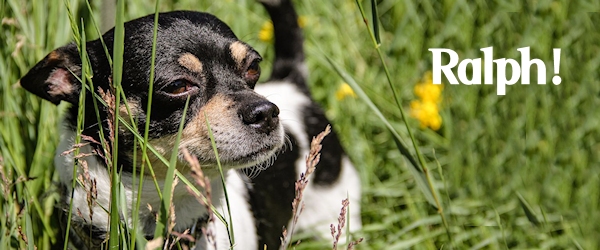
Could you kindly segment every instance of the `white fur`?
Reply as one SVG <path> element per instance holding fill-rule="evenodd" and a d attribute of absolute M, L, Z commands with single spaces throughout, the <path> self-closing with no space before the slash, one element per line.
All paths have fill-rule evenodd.
<path fill-rule="evenodd" d="M 342 167 L 340 175 L 337 182 L 327 187 L 323 187 L 315 185 L 308 185 L 304 192 L 303 200 L 305 204 L 304 210 L 299 217 L 296 227 L 299 231 L 313 232 L 318 238 L 325 239 L 331 238 L 331 231 L 329 225 L 332 224 L 337 227 L 338 219 L 342 206 L 342 200 L 348 198 L 350 203 L 348 208 L 349 212 L 350 225 L 345 225 L 350 227 L 351 232 L 359 230 L 362 226 L 360 214 L 360 199 L 361 195 L 360 180 L 357 172 L 347 157 L 342 158 Z M 342 245 L 345 241 L 345 237 L 341 237 L 340 242 Z M 296 166 L 305 165 L 303 160 L 301 164 L 297 162 Z"/>
<path fill-rule="evenodd" d="M 72 210 L 74 214 L 73 219 L 81 222 L 84 221 L 90 222 L 100 229 L 108 229 L 109 225 L 109 218 L 108 214 L 103 208 L 109 209 L 111 179 L 105 167 L 94 158 L 96 157 L 88 156 L 79 159 L 86 162 L 89 170 L 89 175 L 91 180 L 95 180 L 98 192 L 96 202 L 104 206 L 92 205 L 93 215 L 91 215 L 87 200 L 87 191 L 80 184 L 75 184 L 75 188 L 72 200 L 67 202 L 72 202 L 73 209 Z M 72 151 L 75 143 L 75 132 L 69 129 L 65 126 L 61 126 L 60 138 L 60 142 L 58 146 L 54 160 L 55 166 L 59 174 L 60 181 L 71 191 L 73 177 L 74 157 L 74 152 L 63 155 L 65 152 Z M 80 154 L 91 154 L 93 149 L 89 146 L 80 147 Z M 76 178 L 83 173 L 83 169 L 77 169 Z M 80 211 L 81 216 L 75 215 Z M 69 195 L 65 198 L 69 199 Z"/>
<path fill-rule="evenodd" d="M 76 183 L 72 201 L 74 214 L 73 219 L 80 222 L 84 221 L 108 232 L 109 226 L 109 214 L 106 210 L 110 209 L 110 199 L 111 179 L 107 168 L 93 156 L 86 156 L 79 159 L 87 162 L 90 179 L 95 180 L 98 192 L 96 199 L 92 206 L 93 217 L 90 213 L 87 198 L 87 191 L 90 187 L 85 188 Z M 241 176 L 233 170 L 229 170 L 226 174 L 227 188 L 232 217 L 236 244 L 234 249 L 257 249 L 257 240 L 256 229 L 247 196 L 247 190 Z M 184 184 L 180 183 L 175 189 L 173 195 L 173 203 L 175 207 L 176 224 L 175 231 L 181 232 L 185 229 L 193 226 L 199 218 L 203 217 L 206 213 L 205 207 L 196 200 L 186 189 Z M 55 158 L 55 165 L 59 173 L 60 181 L 71 190 L 71 183 L 73 175 L 73 152 L 63 155 L 61 153 L 72 150 L 75 139 L 75 132 L 65 127 L 62 130 L 60 141 Z M 150 177 L 145 177 L 143 186 L 140 211 L 147 211 L 148 204 L 155 211 L 161 206 L 153 181 Z M 137 197 L 137 183 L 132 185 L 132 176 L 124 173 L 121 179 L 127 200 L 132 202 L 125 207 L 128 216 L 127 221 L 128 226 L 132 227 L 132 209 Z M 230 222 L 220 179 L 211 180 L 213 203 L 217 210 L 221 214 Z M 209 226 L 217 242 L 217 249 L 229 249 L 229 239 L 227 228 L 218 219 Z M 195 249 L 214 249 L 212 243 L 206 241 L 206 237 L 202 237 L 198 242 Z M 91 146 L 87 145 L 80 148 L 80 153 L 90 154 L 92 150 Z M 76 178 L 83 173 L 83 169 L 78 168 Z M 158 181 L 160 187 L 165 181 Z M 152 218 L 139 218 L 142 219 L 154 219 Z"/>
<path fill-rule="evenodd" d="M 230 205 L 232 220 L 229 216 L 225 199 L 225 196 L 221 193 L 218 198 L 220 206 L 217 206 L 216 209 L 225 219 L 228 224 L 233 222 L 234 242 L 234 249 L 238 250 L 247 249 L 257 249 L 257 244 L 258 240 L 256 230 L 256 226 L 253 219 L 253 215 L 250 210 L 244 178 L 234 170 L 231 170 L 226 173 L 226 183 L 228 198 Z M 207 237 L 201 238 L 195 248 L 201 250 L 230 249 L 229 234 L 225 224 L 215 217 L 215 220 L 207 226 L 213 233 L 216 239 L 216 249 L 214 247 L 214 243 L 207 241 Z M 217 185 L 222 185 L 219 180 Z"/>
<path fill-rule="evenodd" d="M 325 239 L 331 237 L 329 224 L 337 225 L 338 218 L 342 205 L 342 199 L 349 198 L 350 203 L 349 208 L 350 214 L 351 232 L 361 229 L 360 206 L 361 193 L 359 176 L 349 159 L 345 156 L 342 160 L 342 166 L 340 176 L 336 182 L 327 187 L 313 186 L 311 181 L 304 192 L 304 198 L 305 208 L 298 220 L 296 231 L 315 232 L 315 236 Z M 297 175 L 295 179 L 299 179 L 301 173 L 305 172 L 306 168 L 305 158 L 309 152 L 310 143 L 307 135 L 302 113 L 311 100 L 297 88 L 294 84 L 286 82 L 272 82 L 256 86 L 255 90 L 277 105 L 280 109 L 280 118 L 287 132 L 291 133 L 298 140 L 298 147 L 291 150 L 299 150 L 300 157 L 294 164 Z M 287 228 L 291 227 L 290 223 Z"/>
<path fill-rule="evenodd" d="M 81 219 L 90 222 L 98 228 L 108 231 L 109 215 L 106 210 L 110 209 L 111 185 L 111 178 L 107 168 L 102 162 L 98 162 L 96 156 L 87 156 L 80 159 L 86 161 L 88 166 L 90 179 L 95 180 L 98 192 L 96 201 L 93 205 L 94 215 L 90 216 L 87 198 L 87 190 L 80 185 L 76 184 L 72 202 L 73 202 L 73 211 L 80 211 L 82 216 L 74 216 L 74 219 Z M 197 201 L 190 195 L 182 183 L 175 188 L 173 195 L 173 201 L 176 211 L 176 229 L 191 226 L 196 219 L 202 217 L 206 212 L 204 207 L 199 205 Z M 55 165 L 59 173 L 61 182 L 67 186 L 70 190 L 73 173 L 73 152 L 63 156 L 62 153 L 73 148 L 75 137 L 75 132 L 68 129 L 63 129 L 61 136 L 61 140 L 55 158 Z M 161 203 L 151 177 L 145 177 L 142 190 L 140 211 L 148 211 L 148 205 L 156 212 L 159 208 Z M 132 227 L 133 223 L 131 216 L 133 206 L 137 197 L 137 193 L 138 183 L 132 183 L 132 178 L 131 174 L 123 173 L 121 179 L 127 199 L 127 201 L 133 201 L 127 205 L 126 211 L 129 216 L 127 220 L 128 225 Z M 80 148 L 80 153 L 91 153 L 91 146 L 87 145 Z M 76 177 L 84 173 L 80 167 Z M 159 186 L 163 186 L 164 180 L 158 180 Z M 215 193 L 219 192 L 220 187 Z"/>

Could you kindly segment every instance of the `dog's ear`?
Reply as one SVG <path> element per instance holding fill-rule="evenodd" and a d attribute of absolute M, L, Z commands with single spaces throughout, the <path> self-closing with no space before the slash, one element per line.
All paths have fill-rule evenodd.
<path fill-rule="evenodd" d="M 58 104 L 62 101 L 66 101 L 72 103 L 76 103 L 81 89 L 81 84 L 78 78 L 81 72 L 81 61 L 78 50 L 75 44 L 71 44 L 61 47 L 51 52 L 42 60 L 35 65 L 20 81 L 21 86 L 32 93 L 53 103 Z"/>

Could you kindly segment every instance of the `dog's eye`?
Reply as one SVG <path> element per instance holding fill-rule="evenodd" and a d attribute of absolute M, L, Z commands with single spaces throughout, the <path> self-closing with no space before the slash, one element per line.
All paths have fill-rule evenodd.
<path fill-rule="evenodd" d="M 254 59 L 249 65 L 246 70 L 244 78 L 245 78 L 246 82 L 251 83 L 252 88 L 254 85 L 258 80 L 260 76 L 260 67 L 259 62 L 260 64 L 260 59 Z"/>
<path fill-rule="evenodd" d="M 189 91 L 194 87 L 193 84 L 186 80 L 181 79 L 172 82 L 163 88 L 162 91 L 172 95 L 179 95 L 185 93 Z"/>
<path fill-rule="evenodd" d="M 246 73 L 249 76 L 256 75 L 260 74 L 260 69 L 259 60 L 253 60 L 251 64 L 249 66 Z"/>

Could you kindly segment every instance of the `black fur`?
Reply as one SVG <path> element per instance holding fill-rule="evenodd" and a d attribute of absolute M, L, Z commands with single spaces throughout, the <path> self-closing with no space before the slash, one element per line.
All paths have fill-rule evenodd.
<path fill-rule="evenodd" d="M 257 225 L 257 230 L 259 237 L 259 249 L 263 249 L 260 246 L 268 245 L 268 249 L 278 248 L 281 243 L 280 238 L 283 231 L 283 227 L 286 227 L 292 216 L 292 202 L 295 197 L 295 190 L 296 172 L 293 163 L 302 157 L 298 151 L 292 148 L 279 155 L 275 163 L 266 170 L 262 171 L 256 178 L 252 179 L 253 188 L 249 189 L 250 203 L 252 206 Z M 289 132 L 287 135 L 293 148 L 297 145 L 297 140 Z"/>

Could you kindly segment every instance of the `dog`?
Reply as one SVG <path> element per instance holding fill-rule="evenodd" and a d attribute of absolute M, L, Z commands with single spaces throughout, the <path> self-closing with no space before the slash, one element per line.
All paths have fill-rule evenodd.
<path fill-rule="evenodd" d="M 227 221 L 232 221 L 236 249 L 273 249 L 281 245 L 282 229 L 292 227 L 292 202 L 295 196 L 295 182 L 304 171 L 311 138 L 324 130 L 329 123 L 322 110 L 313 100 L 307 85 L 308 73 L 304 60 L 303 36 L 293 4 L 288 0 L 261 1 L 273 21 L 275 57 L 269 82 L 259 84 L 261 55 L 248 44 L 239 40 L 227 25 L 211 14 L 191 11 L 159 13 L 154 86 L 152 93 L 151 113 L 147 114 L 148 106 L 153 28 L 153 14 L 125 23 L 122 88 L 126 97 L 119 105 L 118 111 L 113 110 L 112 70 L 101 42 L 106 43 L 109 55 L 113 54 L 114 29 L 102 35 L 103 40 L 86 42 L 86 50 L 93 74 L 91 86 L 81 85 L 82 61 L 77 46 L 72 43 L 52 51 L 32 68 L 20 81 L 22 87 L 34 94 L 55 104 L 63 102 L 70 104 L 60 129 L 60 141 L 54 161 L 62 189 L 61 216 L 71 222 L 69 244 L 77 249 L 100 249 L 108 237 L 111 193 L 111 169 L 118 168 L 126 201 L 126 217 L 120 217 L 129 225 L 133 225 L 132 210 L 139 194 L 141 207 L 137 219 L 144 237 L 152 239 L 156 225 L 156 214 L 161 205 L 153 179 L 146 170 L 140 195 L 133 175 L 139 173 L 142 156 L 134 134 L 122 126 L 111 132 L 115 115 L 136 120 L 137 131 L 144 131 L 148 121 L 149 144 L 160 154 L 167 157 L 177 150 L 177 171 L 190 177 L 191 171 L 182 151 L 186 150 L 198 159 L 204 173 L 211 181 L 212 203 L 219 212 L 228 211 L 216 160 L 222 164 L 231 215 L 223 213 Z M 315 232 L 315 238 L 330 238 L 330 224 L 337 224 L 342 199 L 349 198 L 351 206 L 349 215 L 353 231 L 360 229 L 360 181 L 357 173 L 342 148 L 334 131 L 324 138 L 321 159 L 304 192 L 304 210 L 295 226 L 296 231 Z M 182 184 L 175 186 L 172 196 L 174 232 L 200 231 L 199 226 L 212 229 L 214 240 L 201 233 L 195 239 L 195 249 L 230 249 L 227 227 L 219 221 L 206 224 L 208 212 Z M 168 168 L 152 152 L 147 154 L 161 191 Z M 118 152 L 103 149 L 103 144 L 116 138 Z M 78 119 L 82 119 L 81 132 L 82 143 L 76 144 Z M 182 118 L 184 122 L 178 149 L 174 147 Z M 214 155 L 207 120 L 213 135 L 219 158 Z M 104 106 L 94 102 L 95 96 L 101 96 L 110 105 Z M 259 170 L 258 176 L 250 178 L 240 173 Z M 117 166 L 112 166 L 109 157 L 118 153 Z M 85 99 L 84 106 L 79 106 L 82 95 Z"/>

